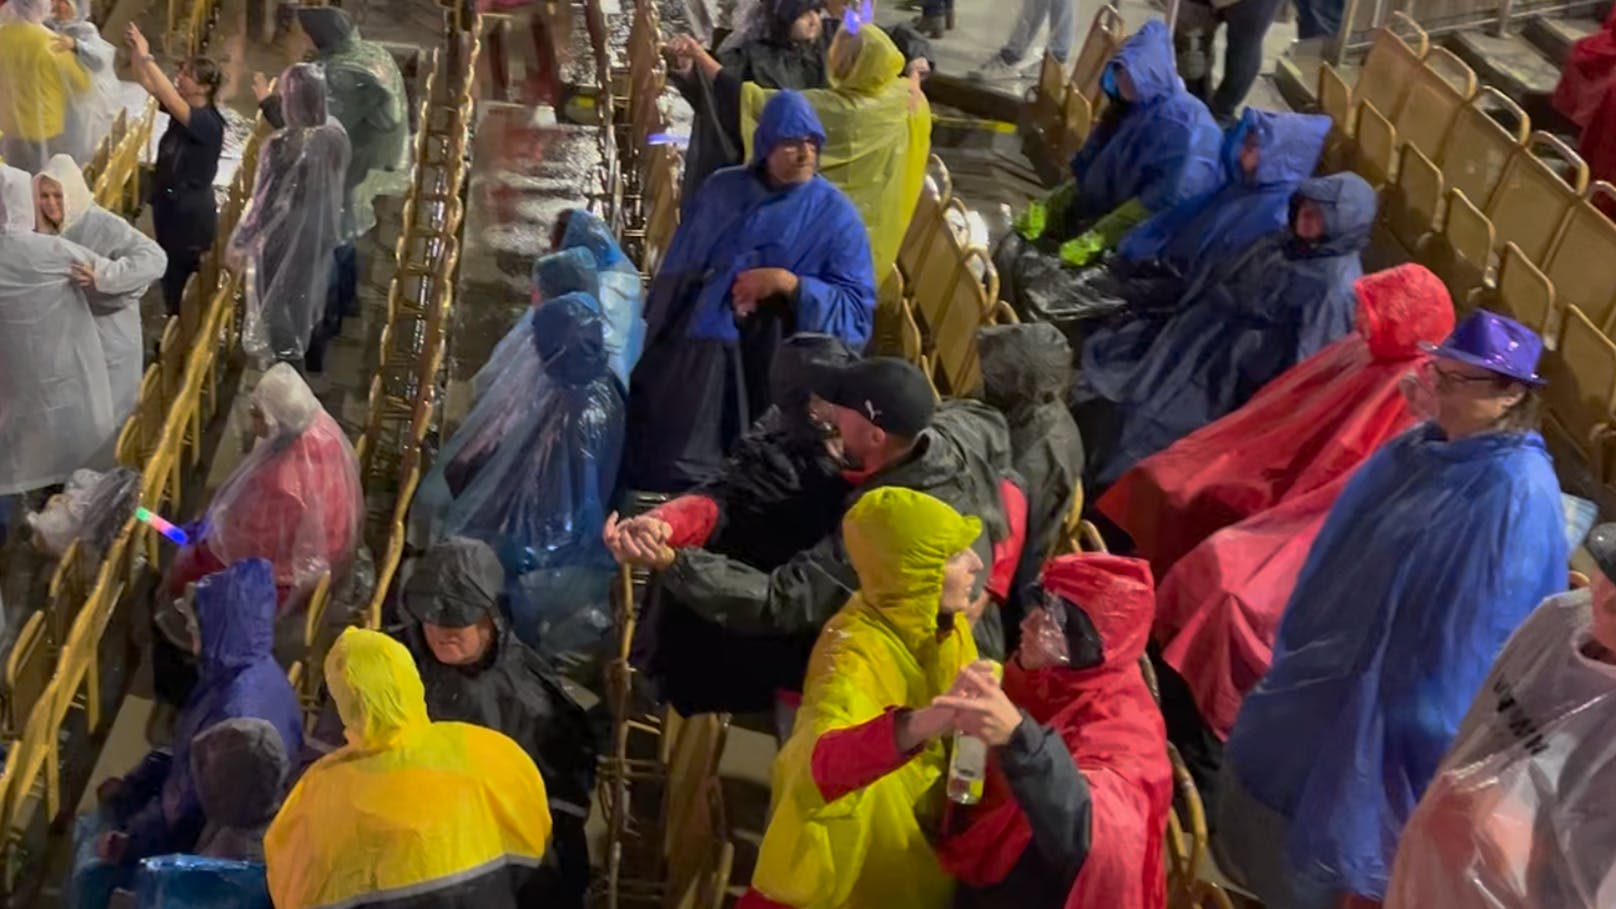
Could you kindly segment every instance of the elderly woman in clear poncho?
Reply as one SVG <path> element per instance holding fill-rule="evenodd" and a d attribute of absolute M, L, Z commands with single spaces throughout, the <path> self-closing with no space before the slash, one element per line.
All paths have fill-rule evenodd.
<path fill-rule="evenodd" d="M 311 371 L 321 371 L 326 327 L 323 323 L 335 250 L 342 242 L 342 219 L 351 146 L 341 124 L 327 117 L 326 83 L 317 66 L 296 63 L 283 73 L 277 85 L 285 125 L 267 138 L 259 156 L 254 197 L 231 238 L 228 253 L 232 260 L 251 268 L 244 344 L 249 354 L 263 363 L 272 359 L 299 362 L 308 353 Z"/>
<path fill-rule="evenodd" d="M 0 497 L 64 482 L 73 471 L 109 454 L 117 430 L 100 338 L 78 276 L 107 267 L 107 261 L 70 241 L 35 233 L 35 206 L 30 177 L 20 170 L 0 164 Z"/>
<path fill-rule="evenodd" d="M 36 172 L 53 152 L 66 150 L 68 112 L 82 101 L 91 88 L 89 73 L 61 38 L 44 25 L 51 13 L 51 0 L 10 0 L 0 12 L 0 157 L 9 165 L 31 173 Z"/>
<path fill-rule="evenodd" d="M 101 141 L 107 136 L 121 106 L 119 82 L 115 69 L 115 47 L 104 39 L 94 23 L 89 20 L 89 0 L 50 0 L 51 17 L 45 24 L 58 34 L 52 47 L 69 51 L 86 72 L 89 80 L 89 90 L 67 107 L 65 127 L 60 150 L 81 165 L 89 163 Z"/>
<path fill-rule="evenodd" d="M 82 286 L 101 341 L 116 424 L 121 425 L 136 406 L 143 372 L 144 345 L 139 302 L 148 287 L 162 277 L 168 261 L 162 248 L 126 220 L 96 205 L 79 167 L 66 155 L 55 155 L 34 179 L 40 233 L 55 234 L 107 258 L 105 264 L 86 271 L 91 283 Z"/>
<path fill-rule="evenodd" d="M 326 570 L 337 576 L 346 570 L 358 543 L 362 505 L 357 460 L 346 436 L 290 364 L 278 363 L 268 370 L 253 391 L 250 406 L 256 444 L 215 495 L 189 544 L 176 557 L 165 580 L 168 595 L 179 595 L 189 583 L 243 558 L 262 557 L 273 563 L 280 614 L 298 605 Z"/>

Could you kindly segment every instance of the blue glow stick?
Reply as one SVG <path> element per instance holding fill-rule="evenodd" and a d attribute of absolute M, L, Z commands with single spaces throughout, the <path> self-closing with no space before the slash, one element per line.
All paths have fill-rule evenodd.
<path fill-rule="evenodd" d="M 143 507 L 137 507 L 135 511 L 136 519 L 146 523 L 174 543 L 181 546 L 186 546 L 189 542 L 189 538 L 185 531 L 158 515 Z"/>

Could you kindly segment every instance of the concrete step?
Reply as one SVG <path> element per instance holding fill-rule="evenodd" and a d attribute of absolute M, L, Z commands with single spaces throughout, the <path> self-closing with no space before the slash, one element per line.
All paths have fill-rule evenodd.
<path fill-rule="evenodd" d="M 1559 67 L 1563 67 L 1573 44 L 1578 40 L 1598 32 L 1602 26 L 1600 21 L 1591 17 L 1575 16 L 1571 17 L 1534 17 L 1526 22 L 1521 30 L 1523 36 Z"/>
<path fill-rule="evenodd" d="M 1481 83 L 1491 85 L 1523 105 L 1530 99 L 1551 95 L 1559 77 L 1560 66 L 1522 34 L 1495 35 L 1479 30 L 1471 30 L 1448 36 L 1442 42 L 1473 69 Z"/>

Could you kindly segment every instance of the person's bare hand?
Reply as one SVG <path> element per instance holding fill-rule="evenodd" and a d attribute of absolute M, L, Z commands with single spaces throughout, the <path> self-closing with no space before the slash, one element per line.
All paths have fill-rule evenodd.
<path fill-rule="evenodd" d="M 120 864 L 127 849 L 128 843 L 128 835 L 118 831 L 109 831 L 104 833 L 96 840 L 96 856 L 102 861 L 109 864 Z"/>
<path fill-rule="evenodd" d="M 263 72 L 254 72 L 252 79 L 252 91 L 257 101 L 261 103 L 275 90 L 276 80 L 268 77 Z"/>
<path fill-rule="evenodd" d="M 917 80 L 923 80 L 929 76 L 932 71 L 928 60 L 923 57 L 917 57 L 907 63 L 903 72 L 904 76 Z"/>
<path fill-rule="evenodd" d="M 58 34 L 51 39 L 51 47 L 52 51 L 60 53 L 71 53 L 76 51 L 77 47 L 77 40 L 70 35 Z"/>
<path fill-rule="evenodd" d="M 149 42 L 134 23 L 130 23 L 125 29 L 125 41 L 132 54 L 137 57 L 144 57 L 149 55 Z"/>
<path fill-rule="evenodd" d="M 990 745 L 1001 746 L 1007 743 L 1012 733 L 1022 720 L 1022 714 L 1003 691 L 990 663 L 979 661 L 964 667 L 956 678 L 955 686 L 949 693 L 934 699 L 933 705 L 954 710 L 954 724 L 959 730 L 982 739 Z"/>
<path fill-rule="evenodd" d="M 740 272 L 731 288 L 732 305 L 737 316 L 744 317 L 751 315 L 763 301 L 773 296 L 790 294 L 797 289 L 798 279 L 792 272 L 781 268 L 755 268 Z"/>
<path fill-rule="evenodd" d="M 900 716 L 894 727 L 895 744 L 900 752 L 910 752 L 939 737 L 953 728 L 955 721 L 955 712 L 952 708 L 935 703 L 929 706 L 905 712 Z"/>
<path fill-rule="evenodd" d="M 94 289 L 96 285 L 96 280 L 93 268 L 86 263 L 74 262 L 70 267 L 70 277 L 74 284 L 84 289 Z"/>
<path fill-rule="evenodd" d="M 603 530 L 603 541 L 618 563 L 663 568 L 672 562 L 673 551 L 665 543 L 672 530 L 665 522 L 646 516 L 619 521 L 617 513 L 613 512 L 608 517 Z"/>

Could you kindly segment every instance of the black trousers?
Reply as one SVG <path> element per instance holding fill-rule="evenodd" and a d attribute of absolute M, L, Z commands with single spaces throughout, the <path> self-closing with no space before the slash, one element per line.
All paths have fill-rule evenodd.
<path fill-rule="evenodd" d="M 1284 0 L 1243 0 L 1219 9 L 1202 0 L 1184 0 L 1173 36 L 1179 72 L 1191 93 L 1205 101 L 1216 119 L 1222 124 L 1234 118 L 1261 71 L 1264 37 Z M 1219 24 L 1226 26 L 1223 75 L 1215 90 L 1211 86 L 1213 38 Z"/>
<path fill-rule="evenodd" d="M 155 239 L 167 257 L 167 266 L 161 282 L 168 315 L 178 315 L 186 281 L 198 270 L 202 256 L 210 250 L 214 242 L 217 222 L 216 205 L 211 187 L 197 189 L 156 190 L 152 201 L 152 210 Z"/>

